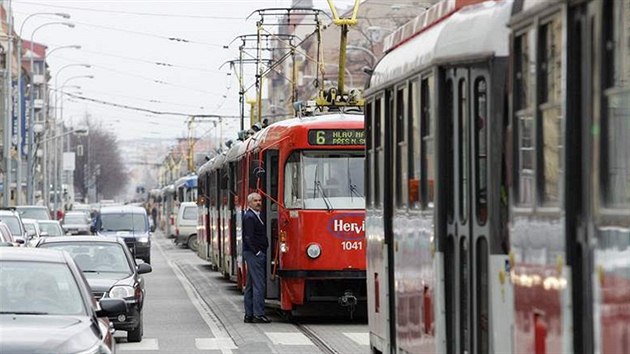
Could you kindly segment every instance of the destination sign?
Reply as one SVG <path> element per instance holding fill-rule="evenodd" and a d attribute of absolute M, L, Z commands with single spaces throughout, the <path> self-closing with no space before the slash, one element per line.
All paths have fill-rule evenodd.
<path fill-rule="evenodd" d="M 310 145 L 365 145 L 365 131 L 362 129 L 317 129 L 308 131 L 308 141 Z"/>

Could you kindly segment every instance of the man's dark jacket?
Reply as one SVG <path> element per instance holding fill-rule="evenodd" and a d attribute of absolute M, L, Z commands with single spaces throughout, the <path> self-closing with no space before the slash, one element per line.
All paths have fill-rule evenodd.
<path fill-rule="evenodd" d="M 243 246 L 243 251 L 250 251 L 255 254 L 259 251 L 265 253 L 268 247 L 268 241 L 266 235 L 266 228 L 265 226 L 251 209 L 247 209 L 244 213 L 242 222 Z M 261 213 L 261 219 L 264 220 L 262 215 Z"/>

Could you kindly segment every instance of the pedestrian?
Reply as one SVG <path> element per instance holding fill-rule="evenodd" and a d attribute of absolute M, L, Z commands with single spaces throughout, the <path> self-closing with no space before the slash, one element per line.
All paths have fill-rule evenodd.
<path fill-rule="evenodd" d="M 243 256 L 247 266 L 247 277 L 244 298 L 245 314 L 244 323 L 267 323 L 271 322 L 264 314 L 264 306 L 266 290 L 266 255 L 268 244 L 265 225 L 261 215 L 262 201 L 261 195 L 257 193 L 252 193 L 247 196 L 248 208 L 243 215 L 242 221 L 243 245 Z"/>
<path fill-rule="evenodd" d="M 151 211 L 151 215 L 153 222 L 154 227 L 158 226 L 157 225 L 157 221 L 158 211 L 156 206 L 154 204 Z"/>

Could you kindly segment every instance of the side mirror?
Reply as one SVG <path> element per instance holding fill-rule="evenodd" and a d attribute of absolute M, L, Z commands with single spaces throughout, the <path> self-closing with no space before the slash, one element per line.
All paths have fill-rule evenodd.
<path fill-rule="evenodd" d="M 22 245 L 26 242 L 25 241 L 23 238 L 17 238 L 16 236 L 15 241 L 16 243 Z"/>
<path fill-rule="evenodd" d="M 150 264 L 145 263 L 141 263 L 137 265 L 137 270 L 138 274 L 144 274 L 152 272 L 152 268 Z"/>
<path fill-rule="evenodd" d="M 99 301 L 99 305 L 100 309 L 97 309 L 96 313 L 97 317 L 107 317 L 116 316 L 127 312 L 125 300 L 121 299 L 105 298 Z"/>

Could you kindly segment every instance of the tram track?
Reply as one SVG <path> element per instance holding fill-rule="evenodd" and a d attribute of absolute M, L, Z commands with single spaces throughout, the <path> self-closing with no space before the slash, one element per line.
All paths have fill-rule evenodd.
<path fill-rule="evenodd" d="M 292 322 L 300 332 L 304 334 L 306 337 L 312 341 L 314 345 L 324 353 L 329 354 L 336 354 L 340 353 L 331 346 L 322 338 L 314 331 L 307 326 L 296 321 L 292 321 Z"/>

